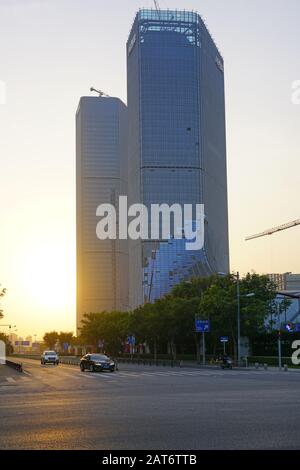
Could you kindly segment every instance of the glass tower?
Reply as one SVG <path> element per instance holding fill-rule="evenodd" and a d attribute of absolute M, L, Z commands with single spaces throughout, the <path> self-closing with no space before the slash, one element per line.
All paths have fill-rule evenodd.
<path fill-rule="evenodd" d="M 76 217 L 77 275 L 77 329 L 80 328 L 82 318 L 85 313 L 98 313 L 103 311 L 124 310 L 128 309 L 128 253 L 127 240 L 99 240 L 96 235 L 96 226 L 100 219 L 96 214 L 97 207 L 101 204 L 106 203 L 112 204 L 117 208 L 119 195 L 127 194 L 127 109 L 123 102 L 117 98 L 81 97 L 76 116 Z"/>
<path fill-rule="evenodd" d="M 128 117 L 129 133 L 129 203 L 141 202 L 148 207 L 152 204 L 204 204 L 205 218 L 205 241 L 203 249 L 196 251 L 186 251 L 185 240 L 163 240 L 130 242 L 130 307 L 159 298 L 171 290 L 173 286 L 182 280 L 197 276 L 203 276 L 220 271 L 229 272 L 227 188 L 224 83 L 224 66 L 222 57 L 201 17 L 196 12 L 141 10 L 136 15 L 127 44 Z"/>

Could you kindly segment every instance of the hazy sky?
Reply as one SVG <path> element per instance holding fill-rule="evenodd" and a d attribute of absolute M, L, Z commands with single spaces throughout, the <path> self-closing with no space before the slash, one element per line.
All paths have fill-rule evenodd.
<path fill-rule="evenodd" d="M 136 10 L 154 5 L 152 1 L 119 0 L 0 0 L 0 102 L 0 238 L 0 283 L 9 290 L 2 304 L 6 314 L 2 322 L 17 324 L 19 333 L 41 336 L 44 331 L 54 328 L 75 330 L 75 140 L 74 117 L 80 95 L 88 95 L 91 84 L 126 101 L 126 61 L 125 44 Z M 291 99 L 293 81 L 300 80 L 300 4 L 299 0 L 205 0 L 198 1 L 160 0 L 161 8 L 196 9 L 204 18 L 224 57 L 225 62 L 231 269 L 243 272 L 254 270 L 258 272 L 300 272 L 300 227 L 266 238 L 244 243 L 245 236 L 300 217 L 299 199 L 300 151 L 300 105 L 293 105 Z M 6 86 L 6 103 L 3 96 Z"/>

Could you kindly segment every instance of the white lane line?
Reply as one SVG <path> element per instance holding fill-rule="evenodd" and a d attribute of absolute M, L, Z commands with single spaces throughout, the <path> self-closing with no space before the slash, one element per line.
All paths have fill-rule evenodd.
<path fill-rule="evenodd" d="M 98 374 L 100 375 L 96 375 L 95 377 L 103 379 L 108 380 L 113 380 L 117 377 L 116 376 L 103 374 Z"/>
<path fill-rule="evenodd" d="M 27 375 L 31 376 L 32 374 L 25 370 L 23 370 L 23 373 Z"/>
<path fill-rule="evenodd" d="M 7 377 L 6 380 L 10 383 L 14 383 L 17 381 L 15 379 L 11 377 Z"/>
<path fill-rule="evenodd" d="M 147 374 L 149 376 L 166 377 L 171 376 L 177 376 L 178 374 L 171 372 L 151 372 L 153 373 L 148 372 L 150 373 L 145 373 L 145 375 Z M 144 374 L 142 373 L 138 374 L 140 375 Z"/>
<path fill-rule="evenodd" d="M 122 376 L 133 377 L 137 377 L 141 374 L 138 373 L 128 372 L 129 373 L 125 372 L 117 372 L 119 373 L 116 375 Z"/>
<path fill-rule="evenodd" d="M 84 373 L 80 376 L 82 377 L 90 379 L 95 379 L 95 376 L 91 375 L 89 375 Z"/>
<path fill-rule="evenodd" d="M 171 374 L 159 372 L 141 372 L 137 375 L 142 376 L 149 377 L 160 376 L 164 376 L 171 375 Z"/>

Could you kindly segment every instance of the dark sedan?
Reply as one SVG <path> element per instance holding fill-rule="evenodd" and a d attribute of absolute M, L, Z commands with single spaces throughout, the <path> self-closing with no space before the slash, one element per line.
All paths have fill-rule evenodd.
<path fill-rule="evenodd" d="M 107 371 L 114 372 L 115 370 L 115 365 L 114 361 L 107 356 L 102 354 L 87 354 L 81 358 L 80 363 L 80 368 L 83 373 L 86 369 L 92 372 L 101 371 Z"/>

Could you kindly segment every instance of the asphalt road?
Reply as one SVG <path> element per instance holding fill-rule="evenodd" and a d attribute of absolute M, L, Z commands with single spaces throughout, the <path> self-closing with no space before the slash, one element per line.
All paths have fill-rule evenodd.
<path fill-rule="evenodd" d="M 32 360 L 23 360 L 25 373 L 21 374 L 5 366 L 0 366 L 0 449 L 104 449 L 109 450 L 124 449 L 128 450 L 143 449 L 149 450 L 242 449 L 300 449 L 300 373 L 296 372 L 177 369 L 123 365 L 114 373 L 81 373 L 76 366 L 40 366 L 39 362 Z"/>

